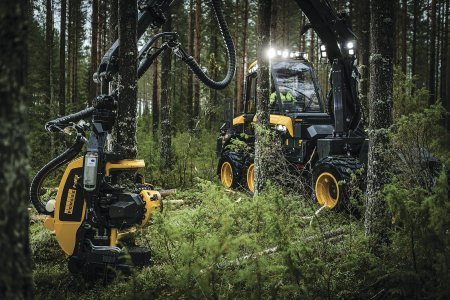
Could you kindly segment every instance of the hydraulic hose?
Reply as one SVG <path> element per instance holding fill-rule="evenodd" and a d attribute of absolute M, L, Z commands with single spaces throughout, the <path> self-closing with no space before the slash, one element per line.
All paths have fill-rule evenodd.
<path fill-rule="evenodd" d="M 218 82 L 211 79 L 206 74 L 192 56 L 181 57 L 183 60 L 189 67 L 198 78 L 202 82 L 209 87 L 213 89 L 220 90 L 226 88 L 233 78 L 235 73 L 236 63 L 236 56 L 235 49 L 232 38 L 229 31 L 226 21 L 224 17 L 223 12 L 221 5 L 221 0 L 211 0 L 216 20 L 219 26 L 220 31 L 225 43 L 227 52 L 228 60 L 228 70 L 226 76 L 222 81 Z"/>
<path fill-rule="evenodd" d="M 95 109 L 95 107 L 90 107 L 81 111 L 62 117 L 56 119 L 48 122 L 45 125 L 45 129 L 48 131 L 52 132 L 56 132 L 60 131 L 65 127 L 69 126 L 71 122 L 76 122 L 80 120 L 88 117 L 91 116 Z"/>
<path fill-rule="evenodd" d="M 76 142 L 69 148 L 61 154 L 49 162 L 43 167 L 39 171 L 33 179 L 30 188 L 30 200 L 33 205 L 40 214 L 48 215 L 52 215 L 53 213 L 46 210 L 45 205 L 41 202 L 40 197 L 40 190 L 42 184 L 49 174 L 58 168 L 74 159 L 81 151 L 84 144 L 82 135 L 78 134 Z"/>

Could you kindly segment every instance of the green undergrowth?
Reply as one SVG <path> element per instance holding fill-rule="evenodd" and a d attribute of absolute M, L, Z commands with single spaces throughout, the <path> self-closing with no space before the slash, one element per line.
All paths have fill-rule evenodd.
<path fill-rule="evenodd" d="M 362 219 L 350 217 L 348 213 L 323 210 L 315 217 L 318 206 L 302 196 L 287 194 L 270 184 L 261 196 L 254 198 L 243 192 L 230 192 L 213 182 L 197 179 L 193 187 L 171 196 L 167 200 L 184 200 L 182 205 L 166 202 L 164 211 L 154 216 L 152 224 L 137 233 L 138 245 L 152 248 L 153 254 L 153 265 L 135 271 L 130 278 L 120 276 L 112 283 L 105 286 L 101 280 L 88 283 L 68 272 L 65 258 L 52 235 L 42 228 L 42 219 L 33 215 L 31 219 L 31 243 L 36 294 L 38 299 L 60 298 L 75 299 L 272 299 L 282 298 L 305 299 L 408 299 L 421 298 L 444 299 L 449 294 L 448 273 L 449 252 L 448 223 L 449 206 L 447 178 L 443 172 L 433 189 L 428 191 L 410 190 L 394 181 L 386 190 L 386 197 L 393 219 L 388 243 L 380 255 L 374 256 L 368 252 Z"/>
<path fill-rule="evenodd" d="M 139 245 L 151 247 L 153 254 L 153 264 L 135 272 L 130 278 L 119 278 L 105 287 L 101 281 L 94 283 L 86 283 L 68 272 L 65 259 L 53 236 L 42 228 L 42 220 L 34 220 L 31 226 L 31 247 L 33 251 L 35 284 L 37 297 L 43 299 L 62 296 L 69 299 L 98 299 L 109 298 L 134 299 L 162 299 L 233 298 L 240 299 L 292 297 L 314 298 L 343 297 L 360 293 L 366 286 L 366 281 L 360 274 L 372 271 L 376 259 L 365 253 L 365 240 L 361 223 L 345 214 L 324 211 L 312 219 L 317 206 L 300 196 L 287 195 L 271 185 L 262 196 L 255 198 L 240 192 L 228 192 L 214 183 L 197 179 L 195 187 L 171 197 L 186 201 L 182 206 L 166 204 L 164 212 L 156 215 L 152 224 L 138 233 L 137 240 Z"/>

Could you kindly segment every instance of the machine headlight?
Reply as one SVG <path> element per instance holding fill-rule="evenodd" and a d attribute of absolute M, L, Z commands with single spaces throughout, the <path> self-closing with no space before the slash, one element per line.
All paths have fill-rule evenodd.
<path fill-rule="evenodd" d="M 284 133 L 288 132 L 287 131 L 287 127 L 283 125 L 279 124 L 277 125 L 275 126 L 277 127 L 275 127 L 277 131 Z"/>
<path fill-rule="evenodd" d="M 356 41 L 350 41 L 346 43 L 346 47 L 348 51 L 348 54 L 351 56 L 355 55 L 356 51 L 355 52 L 356 45 Z"/>
<path fill-rule="evenodd" d="M 274 58 L 276 55 L 276 49 L 272 48 L 271 48 L 269 49 L 268 49 L 267 53 L 267 57 L 270 59 Z"/>
<path fill-rule="evenodd" d="M 327 56 L 326 45 L 322 44 L 320 47 L 320 50 L 321 58 L 324 62 L 325 61 L 327 60 Z"/>

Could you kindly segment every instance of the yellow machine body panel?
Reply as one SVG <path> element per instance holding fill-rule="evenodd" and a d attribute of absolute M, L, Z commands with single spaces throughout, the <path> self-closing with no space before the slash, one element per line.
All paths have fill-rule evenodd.
<path fill-rule="evenodd" d="M 244 124 L 245 120 L 244 116 L 242 115 L 239 116 L 233 119 L 233 126 L 235 126 L 240 124 Z"/>
<path fill-rule="evenodd" d="M 83 164 L 83 156 L 70 162 L 65 171 L 61 180 L 55 202 L 54 217 L 49 217 L 45 220 L 44 225 L 47 229 L 53 231 L 60 246 L 67 256 L 73 255 L 76 243 L 76 234 L 84 219 L 86 210 L 86 204 L 82 193 L 76 190 L 76 186 L 78 179 L 82 176 Z M 145 226 L 148 222 L 153 212 L 161 207 L 161 196 L 158 191 L 148 190 L 144 190 L 139 194 L 145 202 L 146 211 L 144 219 L 139 227 Z M 110 176 L 111 172 L 118 170 L 140 169 L 145 167 L 145 162 L 142 160 L 122 160 L 114 163 L 107 162 L 105 168 L 105 175 Z M 124 237 L 135 232 L 137 228 L 132 228 L 122 231 L 115 228 L 111 229 L 110 242 L 110 246 L 116 246 L 121 237 Z"/>
<path fill-rule="evenodd" d="M 138 169 L 140 169 L 145 167 L 145 162 L 142 160 L 120 160 L 120 161 L 112 163 L 111 162 L 107 162 L 105 168 L 105 174 L 106 176 L 110 176 L 111 171 L 116 170 Z"/>
<path fill-rule="evenodd" d="M 54 231 L 57 240 L 60 246 L 67 255 L 72 255 L 76 244 L 76 234 L 84 218 L 86 206 L 82 193 L 77 193 L 76 186 L 77 183 L 82 174 L 83 162 L 83 156 L 70 162 L 65 171 L 59 186 L 57 195 L 55 201 L 54 217 L 48 217 L 44 224 L 46 228 Z"/>
<path fill-rule="evenodd" d="M 295 136 L 294 135 L 294 131 L 292 119 L 290 117 L 286 116 L 271 114 L 270 117 L 270 124 L 275 125 L 281 125 L 286 126 L 287 129 L 291 137 Z M 233 119 L 233 126 L 244 124 L 245 120 L 244 116 L 241 115 Z M 252 121 L 254 124 L 256 121 L 256 116 L 255 116 Z M 300 123 L 301 119 L 299 119 Z"/>

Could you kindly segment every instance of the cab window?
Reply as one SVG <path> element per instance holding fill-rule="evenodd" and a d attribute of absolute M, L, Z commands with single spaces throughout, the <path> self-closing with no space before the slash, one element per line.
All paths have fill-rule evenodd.
<path fill-rule="evenodd" d="M 247 81 L 246 102 L 245 113 L 249 113 L 251 114 L 256 112 L 256 91 L 257 77 L 256 73 L 255 73 L 248 76 Z"/>

